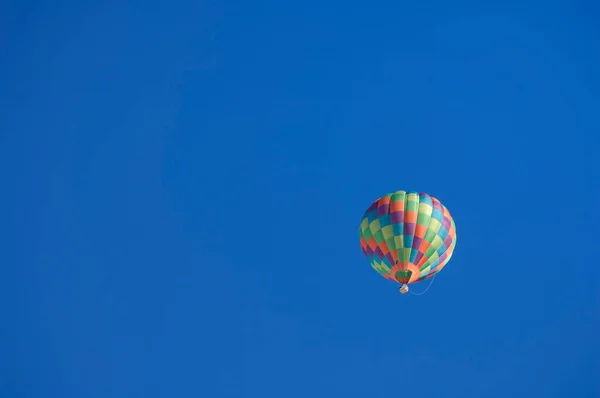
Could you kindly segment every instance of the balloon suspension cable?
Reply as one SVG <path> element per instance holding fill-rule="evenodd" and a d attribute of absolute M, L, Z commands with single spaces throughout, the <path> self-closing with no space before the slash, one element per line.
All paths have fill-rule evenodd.
<path fill-rule="evenodd" d="M 430 281 L 429 285 L 427 287 L 424 291 L 420 293 L 416 293 L 412 292 L 412 290 L 409 291 L 410 294 L 419 296 L 424 294 L 428 291 L 432 284 L 437 274 L 438 273 L 434 274 Z"/>

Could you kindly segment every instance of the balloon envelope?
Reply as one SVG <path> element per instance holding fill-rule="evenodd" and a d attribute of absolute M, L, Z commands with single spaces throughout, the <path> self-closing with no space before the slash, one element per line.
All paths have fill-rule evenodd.
<path fill-rule="evenodd" d="M 440 271 L 450 260 L 456 244 L 456 229 L 454 221 L 447 208 L 437 199 L 425 193 L 409 192 L 400 190 L 377 199 L 365 212 L 359 228 L 360 244 L 362 251 L 373 268 L 387 279 L 404 284 L 411 284 L 431 277 Z"/>

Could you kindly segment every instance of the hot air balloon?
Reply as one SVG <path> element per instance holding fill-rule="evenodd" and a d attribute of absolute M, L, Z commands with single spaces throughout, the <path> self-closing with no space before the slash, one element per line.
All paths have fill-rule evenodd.
<path fill-rule="evenodd" d="M 452 256 L 456 243 L 456 230 L 454 221 L 448 210 L 439 200 L 424 193 L 400 190 L 375 200 L 365 212 L 359 228 L 360 245 L 363 252 L 372 267 L 385 278 L 401 285 L 399 290 L 403 294 L 409 291 L 408 285 L 431 278 L 444 268 Z"/>

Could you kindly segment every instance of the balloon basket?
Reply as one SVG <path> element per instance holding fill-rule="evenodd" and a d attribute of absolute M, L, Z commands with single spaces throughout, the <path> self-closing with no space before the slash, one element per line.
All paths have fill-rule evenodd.
<path fill-rule="evenodd" d="M 409 290 L 408 286 L 407 284 L 403 284 L 400 288 L 399 290 L 401 294 L 404 294 L 408 292 Z"/>

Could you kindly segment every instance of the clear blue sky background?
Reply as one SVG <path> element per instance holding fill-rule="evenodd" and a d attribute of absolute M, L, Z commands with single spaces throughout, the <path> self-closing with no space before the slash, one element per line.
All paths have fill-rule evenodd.
<path fill-rule="evenodd" d="M 0 398 L 302 397 L 593 398 L 600 397 L 598 256 L 599 178 L 597 157 L 600 101 L 600 9 L 594 1 L 507 2 L 177 1 L 91 1 L 11 1 L 1 5 L 0 210 L 2 229 L 0 295 Z M 424 296 L 400 296 L 395 285 L 372 271 L 359 249 L 358 226 L 364 210 L 379 196 L 398 189 L 423 191 L 439 198 L 453 213 L 459 234 L 455 255 Z"/>

